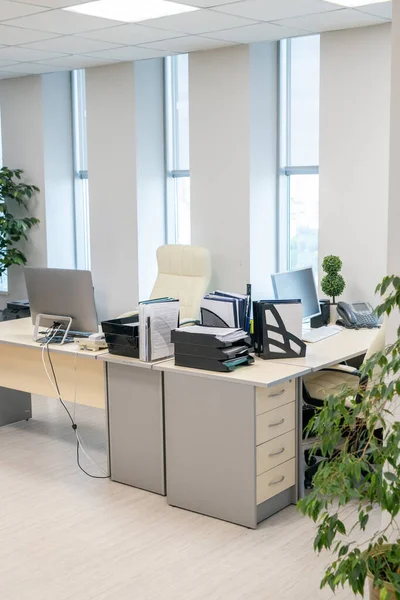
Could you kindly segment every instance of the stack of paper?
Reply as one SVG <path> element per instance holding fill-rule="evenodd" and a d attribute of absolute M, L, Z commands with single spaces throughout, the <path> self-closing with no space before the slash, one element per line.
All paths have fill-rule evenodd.
<path fill-rule="evenodd" d="M 206 335 L 213 336 L 219 340 L 228 343 L 232 343 L 241 340 L 247 336 L 246 332 L 241 329 L 237 328 L 221 328 L 215 327 L 193 326 L 185 327 L 179 330 L 181 333 L 196 334 Z"/>
<path fill-rule="evenodd" d="M 204 326 L 218 326 L 234 328 L 238 327 L 248 331 L 249 329 L 250 305 L 250 299 L 248 295 L 229 293 L 220 291 L 216 291 L 204 297 L 201 303 L 201 321 Z"/>
<path fill-rule="evenodd" d="M 141 303 L 139 306 L 139 356 L 141 361 L 152 361 L 159 360 L 172 356 L 174 352 L 174 347 L 171 341 L 171 331 L 178 327 L 180 306 L 179 300 L 168 298 L 162 298 Z"/>

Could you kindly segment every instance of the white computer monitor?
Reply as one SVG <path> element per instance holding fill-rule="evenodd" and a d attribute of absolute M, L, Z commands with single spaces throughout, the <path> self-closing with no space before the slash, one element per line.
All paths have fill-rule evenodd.
<path fill-rule="evenodd" d="M 275 298 L 281 300 L 300 299 L 303 307 L 303 320 L 307 320 L 313 317 L 321 314 L 319 299 L 314 275 L 312 267 L 309 267 L 271 275 Z"/>

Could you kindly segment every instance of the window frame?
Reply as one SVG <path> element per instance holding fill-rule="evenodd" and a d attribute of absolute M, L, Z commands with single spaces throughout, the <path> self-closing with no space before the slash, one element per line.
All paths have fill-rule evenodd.
<path fill-rule="evenodd" d="M 278 264 L 280 272 L 290 270 L 290 179 L 292 175 L 319 175 L 319 165 L 303 165 L 291 166 L 291 148 L 292 132 L 291 119 L 292 107 L 291 103 L 292 99 L 291 87 L 292 75 L 292 41 L 290 38 L 279 42 L 279 129 L 279 152 L 280 162 L 278 178 L 279 201 L 278 222 Z"/>

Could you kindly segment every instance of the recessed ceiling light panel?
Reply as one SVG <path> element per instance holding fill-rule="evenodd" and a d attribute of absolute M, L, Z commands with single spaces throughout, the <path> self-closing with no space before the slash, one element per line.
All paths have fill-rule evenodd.
<path fill-rule="evenodd" d="M 193 6 L 185 5 L 165 0 L 97 0 L 81 4 L 64 8 L 64 10 L 91 16 L 107 19 L 125 22 L 138 22 L 167 16 L 199 10 L 199 8 Z"/>
<path fill-rule="evenodd" d="M 384 3 L 389 3 L 390 0 L 324 0 L 324 1 L 346 7 L 350 7 L 354 8 L 357 7 L 361 7 L 373 4 Z"/>

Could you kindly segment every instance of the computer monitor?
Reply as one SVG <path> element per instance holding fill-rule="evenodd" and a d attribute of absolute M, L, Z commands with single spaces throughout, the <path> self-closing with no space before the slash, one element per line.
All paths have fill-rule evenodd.
<path fill-rule="evenodd" d="M 72 318 L 71 330 L 81 332 L 98 333 L 98 325 L 91 271 L 45 268 L 37 268 L 25 267 L 24 271 L 32 318 L 34 325 L 38 314 L 53 315 Z M 44 319 L 40 324 L 51 326 L 52 322 L 47 323 Z"/>
<path fill-rule="evenodd" d="M 310 267 L 271 275 L 275 298 L 280 300 L 297 299 L 301 300 L 303 308 L 303 321 L 321 314 L 320 305 L 314 276 L 312 267 Z"/>

